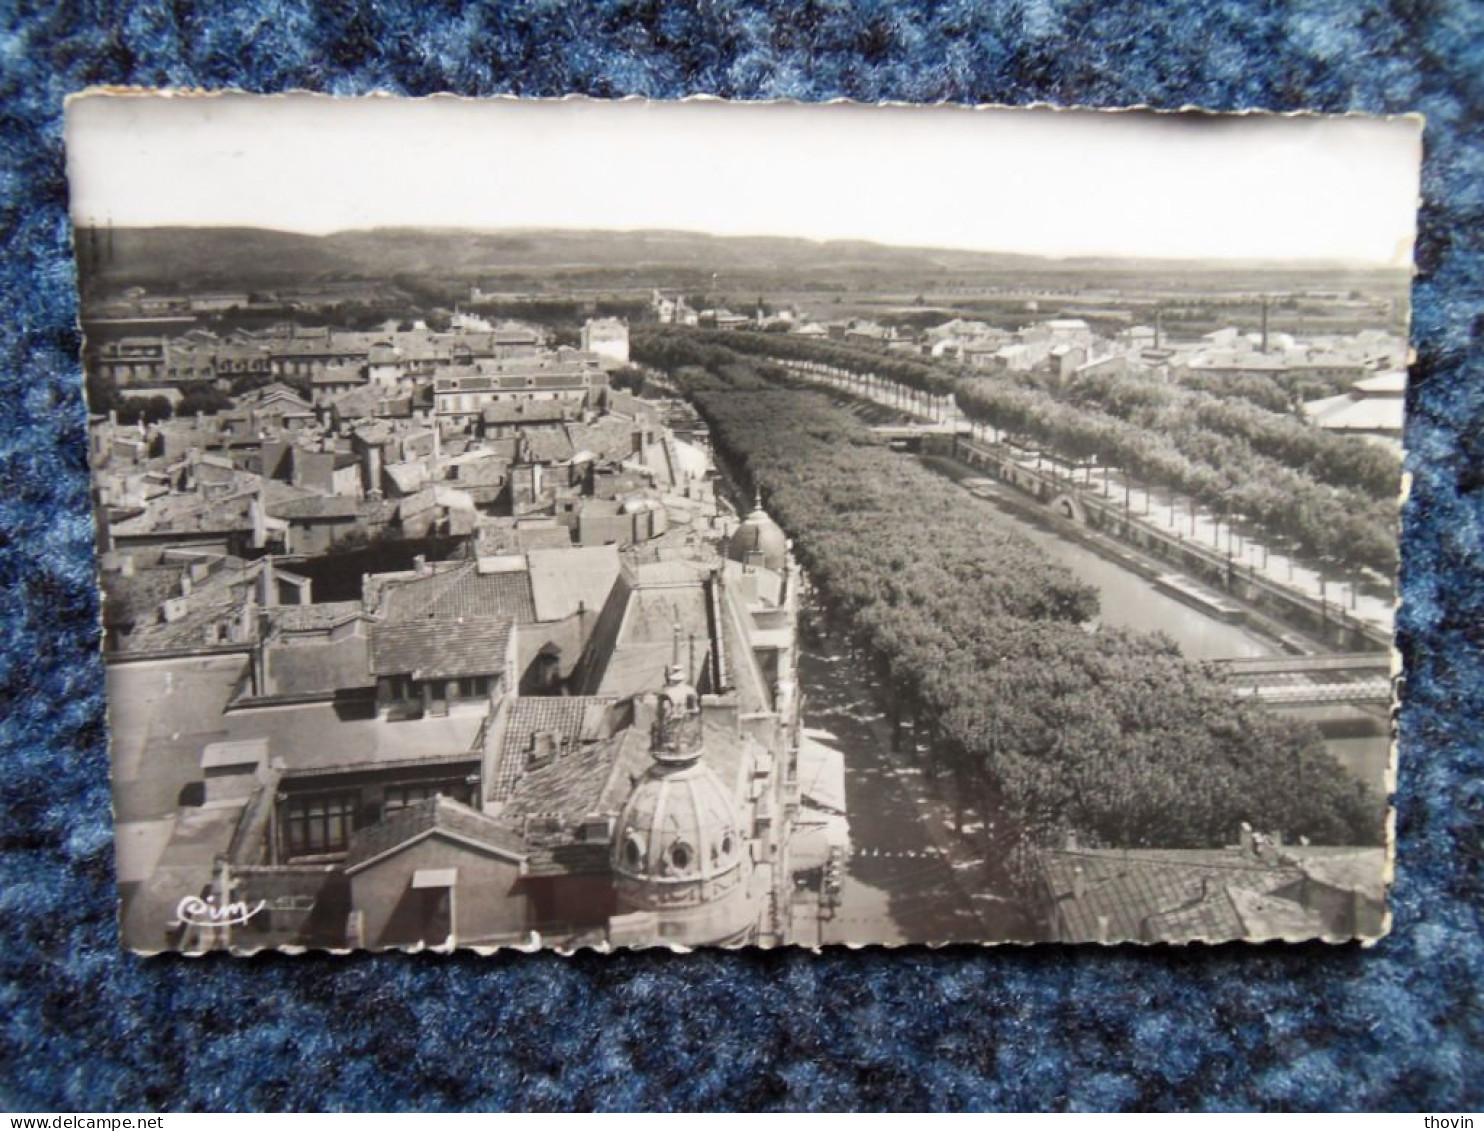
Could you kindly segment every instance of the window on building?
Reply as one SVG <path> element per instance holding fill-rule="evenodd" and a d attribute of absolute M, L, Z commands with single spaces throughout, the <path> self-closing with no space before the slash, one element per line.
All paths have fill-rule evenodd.
<path fill-rule="evenodd" d="M 387 682 L 388 696 L 393 700 L 419 700 L 421 696 L 421 687 L 419 682 L 404 675 L 388 677 Z"/>
<path fill-rule="evenodd" d="M 292 797 L 286 802 L 283 827 L 288 856 L 328 855 L 345 851 L 351 834 L 355 828 L 355 817 L 358 795 L 353 792 Z"/>
<path fill-rule="evenodd" d="M 631 870 L 637 870 L 643 861 L 644 853 L 644 847 L 638 837 L 631 833 L 626 838 L 623 849 L 624 860 L 627 867 Z"/>
<path fill-rule="evenodd" d="M 435 796 L 442 796 L 463 804 L 472 804 L 474 799 L 473 786 L 463 779 L 443 779 L 433 781 L 393 785 L 386 788 L 383 795 L 383 817 L 389 817 L 404 809 Z"/>
<path fill-rule="evenodd" d="M 458 679 L 457 684 L 459 697 L 468 699 L 486 696 L 489 688 L 489 677 L 479 676 L 477 677 L 466 677 Z"/>

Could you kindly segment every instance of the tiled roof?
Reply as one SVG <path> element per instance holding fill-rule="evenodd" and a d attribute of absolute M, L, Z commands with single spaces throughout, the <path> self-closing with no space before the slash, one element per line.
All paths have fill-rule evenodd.
<path fill-rule="evenodd" d="M 456 484 L 462 489 L 468 489 L 472 486 L 481 485 L 502 486 L 508 476 L 509 462 L 500 458 L 487 456 L 482 453 L 478 459 L 463 458 L 453 463 Z"/>
<path fill-rule="evenodd" d="M 361 602 L 357 600 L 306 604 L 275 605 L 267 610 L 274 625 L 284 631 L 323 631 L 360 617 L 363 611 Z"/>
<path fill-rule="evenodd" d="M 571 839 L 564 839 L 549 844 L 531 845 L 526 874 L 530 876 L 581 875 L 608 874 L 610 870 L 609 859 L 609 847 L 606 841 L 584 843 Z"/>
<path fill-rule="evenodd" d="M 233 625 L 239 620 L 244 598 L 241 588 L 222 588 L 197 592 L 185 599 L 187 606 L 185 614 L 176 620 L 142 625 L 120 642 L 119 650 L 134 653 L 168 651 L 179 649 L 207 647 L 222 643 L 217 637 L 217 626 Z"/>
<path fill-rule="evenodd" d="M 1141 941 L 1170 941 L 1239 939 L 1245 937 L 1245 926 L 1230 896 L 1231 889 L 1223 885 L 1209 883 L 1194 889 L 1184 902 L 1163 911 L 1151 913 L 1142 920 L 1140 933 L 1132 937 Z M 1107 941 L 1120 941 L 1122 937 L 1112 932 L 1111 926 Z"/>
<path fill-rule="evenodd" d="M 505 673 L 507 652 L 511 629 L 509 621 L 503 618 L 479 617 L 459 621 L 429 620 L 375 625 L 371 634 L 371 673 L 377 675 L 410 675 L 416 679 L 501 674 Z"/>
<path fill-rule="evenodd" d="M 290 387 L 279 382 L 272 382 L 242 395 L 236 400 L 239 407 L 257 408 L 270 403 L 283 402 L 286 406 L 306 411 L 310 410 L 312 406 Z"/>
<path fill-rule="evenodd" d="M 380 404 L 380 395 L 374 387 L 364 386 L 345 393 L 331 402 L 331 406 L 340 416 L 351 418 L 375 416 Z"/>
<path fill-rule="evenodd" d="M 524 553 L 540 550 L 567 549 L 573 546 L 571 529 L 551 521 L 536 525 L 515 526 L 508 522 L 481 522 L 477 532 L 477 552 L 481 555 Z"/>
<path fill-rule="evenodd" d="M 382 611 L 389 623 L 422 620 L 450 621 L 473 617 L 496 618 L 519 624 L 533 623 L 536 619 L 530 573 L 524 569 L 482 574 L 473 562 L 452 569 L 405 581 L 395 582 L 387 587 Z"/>
<path fill-rule="evenodd" d="M 632 788 L 634 781 L 647 770 L 651 762 L 648 734 L 638 728 L 627 727 L 610 738 L 563 749 L 552 761 L 526 771 L 516 781 L 500 816 L 511 823 L 526 817 L 556 818 L 569 825 L 591 814 L 616 815 Z"/>
<path fill-rule="evenodd" d="M 1325 923 L 1320 913 L 1292 900 L 1235 886 L 1227 886 L 1226 895 L 1242 923 L 1241 937 L 1256 940 L 1283 939 L 1300 940 L 1321 937 L 1325 934 Z"/>
<path fill-rule="evenodd" d="M 181 578 L 186 572 L 184 565 L 161 565 L 141 568 L 137 566 L 131 577 L 115 571 L 102 574 L 101 585 L 104 595 L 104 622 L 110 625 L 125 626 L 151 622 L 156 619 L 160 606 L 179 592 Z"/>
<path fill-rule="evenodd" d="M 1309 879 L 1341 890 L 1355 891 L 1378 903 L 1385 901 L 1386 850 L 1382 848 L 1350 847 L 1288 846 L 1279 850 L 1282 858 L 1302 870 Z"/>
<path fill-rule="evenodd" d="M 427 465 L 421 459 L 384 465 L 383 470 L 385 475 L 392 480 L 398 493 L 409 496 L 418 490 L 427 482 L 429 475 Z"/>
<path fill-rule="evenodd" d="M 251 525 L 248 518 L 250 497 L 245 495 L 223 500 L 205 500 L 192 495 L 164 495 L 151 501 L 143 513 L 127 520 L 114 523 L 111 529 L 115 535 L 131 535 L 157 533 L 172 534 L 230 532 L 250 529 Z"/>
<path fill-rule="evenodd" d="M 591 453 L 598 461 L 620 461 L 633 455 L 635 422 L 608 417 L 589 424 L 574 424 L 569 426 L 569 435 L 576 451 Z"/>
<path fill-rule="evenodd" d="M 1041 852 L 1042 874 L 1059 920 L 1063 941 L 1168 941 L 1249 937 L 1247 928 L 1226 889 L 1276 897 L 1303 879 L 1300 870 L 1279 861 L 1257 858 L 1234 849 L 1198 850 L 1081 850 Z M 1076 898 L 1077 870 L 1081 868 L 1082 897 Z"/>
<path fill-rule="evenodd" d="M 518 833 L 494 818 L 440 795 L 406 807 L 379 824 L 357 832 L 352 840 L 345 867 L 348 873 L 360 870 L 379 858 L 427 835 L 442 833 L 458 840 L 508 856 L 523 858 L 526 854 L 524 842 Z"/>
<path fill-rule="evenodd" d="M 659 411 L 655 406 L 623 390 L 614 389 L 610 391 L 608 399 L 608 413 L 638 418 L 643 417 L 658 419 Z M 626 431 L 629 425 L 627 421 L 613 421 L 612 423 L 624 424 Z"/>
<path fill-rule="evenodd" d="M 555 463 L 570 460 L 576 451 L 566 429 L 540 429 L 525 435 L 528 462 L 535 463 Z"/>
<path fill-rule="evenodd" d="M 579 744 L 595 742 L 604 737 L 611 722 L 610 710 L 616 700 L 607 696 L 539 697 L 522 696 L 510 700 L 498 758 L 488 786 L 491 800 L 503 801 L 509 798 L 526 769 L 534 735 L 544 732 L 552 734 L 559 752 L 573 751 Z"/>
<path fill-rule="evenodd" d="M 263 647 L 263 660 L 267 682 L 265 694 L 302 695 L 374 687 L 375 682 L 368 670 L 368 640 L 364 635 L 352 633 L 339 641 L 269 645 Z"/>
<path fill-rule="evenodd" d="M 277 518 L 292 520 L 308 520 L 334 518 L 354 518 L 361 510 L 360 500 L 350 496 L 332 495 L 312 495 L 304 498 L 271 502 L 268 507 L 268 513 Z"/>

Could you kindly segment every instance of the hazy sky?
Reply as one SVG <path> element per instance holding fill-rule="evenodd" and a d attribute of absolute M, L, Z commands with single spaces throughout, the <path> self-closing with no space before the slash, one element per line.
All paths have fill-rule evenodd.
<path fill-rule="evenodd" d="M 887 243 L 1051 254 L 1324 258 L 1409 263 L 1417 207 L 1421 126 L 1415 119 L 1238 117 L 828 105 L 365 98 L 214 96 L 210 97 L 83 97 L 68 106 L 67 144 L 74 217 L 119 225 L 250 225 L 313 232 L 380 226 L 667 228 L 723 233 L 871 239 Z"/>

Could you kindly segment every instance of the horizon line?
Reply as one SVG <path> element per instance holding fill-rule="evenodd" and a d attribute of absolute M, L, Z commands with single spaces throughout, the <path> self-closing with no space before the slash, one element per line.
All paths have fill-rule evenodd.
<path fill-rule="evenodd" d="M 667 233 L 719 240 L 781 240 L 820 245 L 861 244 L 901 251 L 918 251 L 1027 258 L 1066 263 L 1089 260 L 1142 261 L 1171 264 L 1228 264 L 1342 267 L 1352 269 L 1415 273 L 1415 264 L 1382 260 L 1300 256 L 1289 258 L 1200 255 L 1185 256 L 1098 250 L 1061 253 L 929 244 L 897 244 L 860 235 L 824 238 L 776 233 L 725 233 L 688 228 L 644 227 L 617 228 L 578 226 L 529 225 L 488 226 L 407 222 L 330 229 L 322 231 L 248 223 L 113 223 L 111 219 L 82 221 L 71 218 L 74 230 L 103 229 L 141 231 L 184 230 L 197 231 L 246 231 L 301 236 L 315 239 L 390 231 L 455 232 L 487 234 L 557 232 L 571 233 L 592 232 L 625 235 Z"/>

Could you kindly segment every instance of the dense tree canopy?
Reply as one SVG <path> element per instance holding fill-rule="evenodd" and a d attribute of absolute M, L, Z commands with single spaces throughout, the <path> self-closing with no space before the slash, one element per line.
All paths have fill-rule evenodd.
<path fill-rule="evenodd" d="M 1391 576 L 1397 565 L 1400 467 L 1393 455 L 1358 438 L 1329 436 L 1295 420 L 1245 402 L 1167 386 L 1146 379 L 1102 377 L 1061 386 L 1033 375 L 967 376 L 926 361 L 833 342 L 737 332 L 695 334 L 695 339 L 748 355 L 823 366 L 901 385 L 926 397 L 955 396 L 959 408 L 972 419 L 1030 439 L 1074 459 L 1097 458 L 1149 484 L 1185 494 L 1225 516 L 1239 515 L 1313 559 L 1339 559 Z M 651 330 L 644 348 L 664 350 L 663 337 Z"/>
<path fill-rule="evenodd" d="M 1052 843 L 1072 831 L 1091 843 L 1119 846 L 1191 847 L 1230 844 L 1241 822 L 1330 844 L 1379 843 L 1384 806 L 1326 755 L 1316 733 L 1235 696 L 1212 669 L 1188 661 L 1162 636 L 1088 627 L 1097 609 L 1096 594 L 1020 536 L 999 528 L 947 481 L 879 443 L 867 428 L 824 396 L 795 386 L 787 372 L 696 334 L 650 333 L 635 337 L 636 357 L 669 372 L 709 422 L 720 458 L 736 477 L 760 486 L 770 509 L 791 535 L 832 616 L 873 665 L 889 714 L 917 722 L 935 761 L 1015 842 Z"/>

